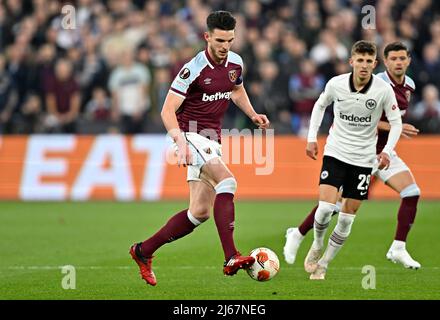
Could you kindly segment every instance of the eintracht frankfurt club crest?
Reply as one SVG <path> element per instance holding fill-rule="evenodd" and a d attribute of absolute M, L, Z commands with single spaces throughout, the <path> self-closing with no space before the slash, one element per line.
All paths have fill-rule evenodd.
<path fill-rule="evenodd" d="M 375 100 L 373 99 L 368 99 L 365 104 L 367 109 L 372 110 L 376 107 L 377 104 Z"/>
<path fill-rule="evenodd" d="M 237 79 L 237 74 L 236 70 L 230 70 L 228 74 L 229 74 L 229 78 L 231 82 L 235 82 Z"/>

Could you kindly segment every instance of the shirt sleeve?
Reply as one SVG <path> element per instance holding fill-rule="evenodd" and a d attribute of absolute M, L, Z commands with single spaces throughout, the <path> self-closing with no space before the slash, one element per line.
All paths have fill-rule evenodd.
<path fill-rule="evenodd" d="M 383 108 L 388 121 L 390 124 L 390 131 L 388 137 L 387 143 L 384 148 L 383 152 L 390 154 L 394 149 L 400 137 L 402 130 L 402 124 L 401 115 L 398 106 L 396 98 L 394 93 L 390 86 L 388 86 L 385 92 L 383 103 Z"/>
<path fill-rule="evenodd" d="M 324 91 L 323 91 L 314 105 L 311 116 L 308 134 L 307 141 L 310 142 L 316 142 L 317 140 L 318 131 L 325 113 L 325 108 L 333 102 L 333 90 L 332 86 L 333 86 L 330 80 L 325 87 Z"/>
<path fill-rule="evenodd" d="M 243 78 L 242 73 L 237 79 L 235 83 L 235 85 L 239 85 L 243 84 Z"/>
<path fill-rule="evenodd" d="M 185 98 L 188 90 L 190 86 L 195 79 L 196 77 L 195 72 L 192 67 L 191 69 L 190 67 L 190 63 L 186 63 L 182 68 L 178 74 L 173 81 L 171 85 L 170 89 L 172 92 Z"/>

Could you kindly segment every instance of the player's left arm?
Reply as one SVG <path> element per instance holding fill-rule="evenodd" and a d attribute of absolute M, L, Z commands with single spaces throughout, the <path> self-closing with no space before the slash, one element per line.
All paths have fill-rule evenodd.
<path fill-rule="evenodd" d="M 402 132 L 402 121 L 400 111 L 397 105 L 397 101 L 394 95 L 394 91 L 390 87 L 385 90 L 385 94 L 384 98 L 382 102 L 384 111 L 390 126 L 389 134 L 387 142 L 382 152 L 378 156 L 379 165 L 379 169 L 387 169 L 389 166 L 391 153 L 394 149 L 399 139 Z"/>
<path fill-rule="evenodd" d="M 270 123 L 266 115 L 262 114 L 257 114 L 252 105 L 250 101 L 246 91 L 243 84 L 238 84 L 240 85 L 236 85 L 232 91 L 231 98 L 234 103 L 261 129 L 265 129 L 269 127 Z"/>

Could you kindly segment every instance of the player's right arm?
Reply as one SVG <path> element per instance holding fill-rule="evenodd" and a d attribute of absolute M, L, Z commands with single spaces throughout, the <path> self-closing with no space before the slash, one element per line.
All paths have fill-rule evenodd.
<path fill-rule="evenodd" d="M 184 98 L 169 91 L 164 103 L 161 113 L 161 117 L 165 127 L 168 133 L 173 140 L 176 144 L 177 148 L 178 166 L 183 165 L 184 167 L 192 163 L 192 159 L 186 140 L 181 131 L 179 127 L 176 115 L 176 112 L 184 101 Z"/>
<path fill-rule="evenodd" d="M 307 140 L 306 152 L 307 156 L 315 160 L 317 159 L 318 151 L 317 137 L 319 128 L 320 128 L 327 106 L 330 105 L 333 100 L 332 88 L 332 84 L 331 79 L 327 84 L 324 90 L 314 105 L 311 116 Z"/>
<path fill-rule="evenodd" d="M 203 57 L 205 53 L 201 52 L 182 67 L 178 75 L 176 76 L 171 84 L 170 89 L 166 97 L 161 113 L 161 117 L 169 136 L 173 139 L 177 146 L 178 166 L 183 165 L 184 166 L 192 164 L 192 159 L 186 139 L 180 130 L 176 114 L 177 110 L 179 109 L 186 98 L 187 92 L 191 84 L 198 76 L 206 61 Z"/>

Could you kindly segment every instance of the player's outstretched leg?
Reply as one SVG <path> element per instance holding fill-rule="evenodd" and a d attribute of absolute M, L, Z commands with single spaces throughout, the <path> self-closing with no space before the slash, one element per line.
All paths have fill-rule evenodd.
<path fill-rule="evenodd" d="M 413 259 L 406 249 L 406 242 L 407 236 L 415 220 L 417 210 L 417 206 L 420 194 L 420 190 L 417 185 L 418 184 L 413 183 L 402 190 L 400 194 L 401 198 L 401 204 L 398 213 L 398 222 L 395 237 L 395 239 L 392 244 L 386 255 L 387 259 L 395 263 L 400 263 L 406 268 L 415 269 L 419 269 L 422 265 Z"/>
<path fill-rule="evenodd" d="M 332 216 L 332 212 L 336 210 L 336 205 L 334 204 L 323 201 L 319 201 L 319 205 L 316 211 L 315 217 L 314 228 L 314 240 L 304 262 L 304 267 L 306 272 L 310 273 L 314 272 L 317 266 L 317 262 L 321 256 L 324 244 L 323 242 L 324 240 L 325 234 Z"/>
<path fill-rule="evenodd" d="M 354 221 L 355 215 L 340 212 L 339 215 L 337 224 L 329 239 L 327 248 L 322 257 L 317 263 L 317 266 L 313 273 L 309 276 L 311 280 L 324 280 L 329 263 L 333 260 L 341 248 L 348 237 L 351 231 L 351 227 Z"/>
<path fill-rule="evenodd" d="M 198 220 L 189 212 L 188 208 L 171 217 L 168 221 L 158 232 L 144 242 L 132 245 L 129 252 L 133 259 L 139 266 L 141 277 L 149 284 L 154 286 L 157 283 L 155 275 L 152 269 L 152 263 L 153 253 L 160 247 L 165 244 L 173 241 L 185 236 L 193 231 L 193 229 L 202 223 Z"/>
<path fill-rule="evenodd" d="M 214 203 L 214 218 L 221 242 L 225 257 L 225 261 L 223 269 L 223 273 L 230 276 L 236 274 L 239 269 L 247 268 L 255 262 L 255 258 L 248 256 L 242 256 L 235 247 L 233 236 L 235 215 L 235 211 L 233 199 L 237 186 L 235 178 L 229 177 L 219 182 L 215 187 L 216 195 Z"/>
<path fill-rule="evenodd" d="M 299 247 L 306 234 L 313 228 L 315 217 L 315 213 L 319 205 L 316 205 L 309 214 L 304 220 L 299 227 L 295 228 L 288 228 L 285 235 L 286 239 L 285 245 L 283 249 L 285 260 L 288 264 L 294 264 Z M 338 214 L 338 213 L 342 204 L 338 201 L 336 204 L 336 210 L 333 211 L 332 216 Z"/>
<path fill-rule="evenodd" d="M 295 262 L 298 249 L 300 245 L 308 231 L 312 229 L 315 217 L 315 213 L 319 205 L 316 205 L 298 228 L 288 228 L 285 235 L 286 239 L 285 245 L 283 249 L 285 260 L 288 264 L 292 264 Z"/>

